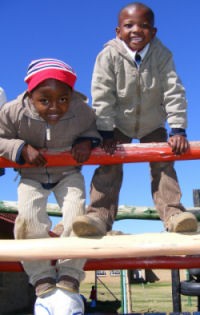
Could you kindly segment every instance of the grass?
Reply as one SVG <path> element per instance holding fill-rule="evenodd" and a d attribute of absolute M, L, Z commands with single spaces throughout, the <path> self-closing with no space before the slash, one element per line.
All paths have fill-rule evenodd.
<path fill-rule="evenodd" d="M 154 283 L 142 284 L 137 284 L 131 285 L 131 313 L 162 312 L 169 313 L 173 311 L 172 301 L 171 284 L 170 282 L 159 282 Z M 115 284 L 110 283 L 106 285 L 119 301 L 118 302 L 116 300 L 106 289 L 102 284 L 98 284 L 98 300 L 96 308 L 91 309 L 89 305 L 89 299 L 88 301 L 86 310 L 88 313 L 99 312 L 103 311 L 109 313 L 114 313 L 119 314 L 123 312 L 120 304 L 121 298 L 121 291 L 120 284 Z M 197 297 L 191 297 L 185 296 L 181 295 L 182 307 L 182 311 L 191 313 L 197 311 Z M 91 287 L 91 284 L 83 284 L 81 288 L 81 293 L 88 299 L 90 291 Z"/>
<path fill-rule="evenodd" d="M 170 314 L 173 310 L 172 303 L 171 282 L 162 282 L 160 281 L 155 283 L 139 284 L 135 284 L 131 285 L 131 313 L 165 313 Z M 120 280 L 116 283 L 107 283 L 103 281 L 109 289 L 108 291 L 101 283 L 98 283 L 97 295 L 98 299 L 96 308 L 90 308 L 90 302 L 89 298 L 91 287 L 94 283 L 82 283 L 80 292 L 87 298 L 86 314 L 99 313 L 103 313 L 122 314 L 123 312 L 121 305 L 121 293 Z M 197 297 L 190 297 L 181 295 L 182 305 L 182 311 L 192 313 L 197 311 Z M 17 314 L 10 314 L 0 314 L 1 315 L 13 315 Z M 25 315 L 25 314 L 20 313 L 20 315 Z"/>

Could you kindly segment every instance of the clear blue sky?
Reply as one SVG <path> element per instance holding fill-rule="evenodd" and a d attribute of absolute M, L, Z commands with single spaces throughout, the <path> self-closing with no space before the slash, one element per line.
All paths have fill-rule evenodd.
<path fill-rule="evenodd" d="M 86 94 L 91 102 L 90 89 L 92 70 L 97 53 L 101 50 L 105 42 L 115 37 L 115 28 L 117 24 L 117 15 L 121 7 L 131 2 L 123 0 L 75 0 L 71 1 L 63 0 L 20 0 L 16 1 L 6 0 L 1 0 L 0 8 L 1 16 L 1 33 L 0 84 L 5 90 L 9 101 L 25 90 L 26 86 L 24 82 L 27 66 L 31 60 L 43 57 L 50 57 L 62 59 L 71 65 L 78 74 L 76 89 Z M 198 57 L 200 53 L 200 0 L 144 0 L 143 3 L 147 4 L 154 10 L 156 19 L 157 35 L 168 48 L 173 52 L 177 70 L 186 89 L 188 104 L 188 114 L 189 122 L 187 131 L 189 140 L 194 141 L 200 140 L 199 124 L 200 114 L 199 98 L 200 84 L 199 74 L 200 70 L 200 62 Z M 120 204 L 153 207 L 150 189 L 150 183 L 148 163 L 139 163 L 135 164 L 126 164 L 124 168 L 124 180 L 120 195 Z M 176 162 L 176 168 L 183 194 L 182 201 L 186 207 L 193 207 L 192 190 L 200 187 L 200 161 L 194 161 Z M 122 221 L 113 226 L 129 233 L 159 231 L 163 229 L 161 222 Z M 6 176 L 0 178 L 1 185 L 0 200 L 16 201 L 18 196 L 16 192 L 18 180 L 14 181 L 16 174 L 12 169 L 7 169 Z M 90 182 L 95 166 L 85 166 L 83 172 L 86 181 L 87 195 L 88 197 Z M 49 202 L 54 202 L 54 198 L 50 198 Z M 194 53 L 196 58 L 191 58 Z"/>

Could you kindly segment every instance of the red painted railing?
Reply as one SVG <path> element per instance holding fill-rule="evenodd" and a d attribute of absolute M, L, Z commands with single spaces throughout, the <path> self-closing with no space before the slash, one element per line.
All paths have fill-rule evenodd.
<path fill-rule="evenodd" d="M 104 150 L 100 148 L 95 148 L 92 153 L 88 161 L 84 162 L 85 165 L 110 164 L 132 163 L 139 162 L 155 162 L 162 161 L 189 160 L 193 160 L 200 159 L 200 142 L 190 142 L 190 146 L 187 152 L 181 155 L 175 155 L 172 151 L 170 147 L 167 143 L 156 143 L 134 144 L 128 144 L 118 145 L 116 152 L 112 155 L 106 154 Z M 53 152 L 41 150 L 41 153 L 46 157 L 47 161 L 47 166 L 52 167 L 50 166 L 54 166 L 79 165 L 73 158 L 69 151 L 57 152 Z M 22 165 L 19 165 L 4 158 L 0 157 L 0 167 L 10 167 L 15 168 L 34 167 L 31 165 L 26 164 Z"/>

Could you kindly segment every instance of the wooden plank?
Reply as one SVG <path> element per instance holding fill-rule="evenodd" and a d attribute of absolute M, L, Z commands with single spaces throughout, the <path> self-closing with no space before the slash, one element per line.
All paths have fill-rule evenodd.
<path fill-rule="evenodd" d="M 33 239 L 25 240 L 0 240 L 0 261 L 41 260 L 47 259 L 88 258 L 88 259 L 95 258 L 122 258 L 158 256 L 200 255 L 200 236 L 196 233 L 186 234 L 170 233 L 164 232 L 162 233 L 150 233 L 130 235 L 105 236 L 101 238 L 77 238 L 79 237 L 63 238 Z"/>

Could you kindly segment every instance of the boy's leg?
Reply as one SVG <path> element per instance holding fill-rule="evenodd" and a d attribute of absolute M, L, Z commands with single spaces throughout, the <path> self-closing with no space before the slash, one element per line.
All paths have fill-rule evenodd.
<path fill-rule="evenodd" d="M 153 198 L 156 208 L 159 213 L 161 219 L 164 223 L 165 228 L 169 231 L 174 232 L 189 232 L 196 231 L 197 227 L 197 221 L 194 215 L 190 213 L 186 212 L 186 210 L 180 202 L 181 198 L 181 192 L 178 181 L 176 172 L 174 168 L 174 162 L 156 162 L 150 163 L 151 179 L 152 194 Z M 150 134 L 146 136 L 141 139 L 141 143 L 156 142 L 167 142 L 167 134 L 165 128 L 159 128 Z"/>
<path fill-rule="evenodd" d="M 57 278 L 56 289 L 52 295 L 48 297 L 42 305 L 52 312 L 53 315 L 71 315 L 75 314 L 80 315 L 84 315 L 84 307 L 83 302 L 79 294 L 79 286 L 84 277 L 84 271 L 83 269 L 86 259 L 67 259 L 63 260 L 59 259 L 56 266 L 57 270 Z M 62 211 L 63 216 L 62 221 L 59 225 L 59 229 L 58 233 L 62 237 L 67 237 L 72 236 L 72 223 L 77 216 L 85 214 L 85 188 L 84 179 L 81 173 L 77 171 L 77 172 L 71 174 L 67 174 L 53 189 L 56 199 Z M 41 305 L 41 299 L 38 299 L 35 308 L 35 315 L 40 315 Z"/>
<path fill-rule="evenodd" d="M 118 203 L 119 193 L 122 181 L 122 165 L 102 165 L 96 169 L 92 179 L 90 195 L 91 201 L 88 207 L 86 216 L 81 216 L 76 219 L 73 224 L 73 230 L 77 236 L 86 236 L 105 235 L 107 231 L 112 230 L 112 225 L 116 215 L 118 207 Z"/>
<path fill-rule="evenodd" d="M 50 237 L 48 233 L 51 227 L 51 222 L 46 212 L 46 205 L 48 196 L 50 192 L 42 188 L 41 184 L 35 181 L 27 179 L 21 179 L 18 188 L 18 215 L 15 222 L 14 234 L 16 239 L 24 239 L 45 238 Z M 43 261 L 22 261 L 25 272 L 29 275 L 29 281 L 32 285 L 36 287 L 36 295 L 40 296 L 47 293 L 55 288 L 55 284 L 56 272 L 54 267 L 49 260 Z"/>
<path fill-rule="evenodd" d="M 75 218 L 85 213 L 85 189 L 84 178 L 80 172 L 67 175 L 55 186 L 54 191 L 55 196 L 58 203 L 62 211 L 63 217 L 62 219 L 63 229 L 61 237 L 66 237 L 73 236 L 72 228 L 72 224 Z M 86 259 L 66 259 L 64 260 L 57 260 L 57 270 L 58 276 L 57 283 L 57 287 L 70 292 L 78 293 L 80 281 L 84 279 L 84 273 L 83 269 Z"/>
<path fill-rule="evenodd" d="M 118 204 L 119 194 L 122 182 L 123 176 L 123 165 L 119 164 L 115 165 L 102 165 L 97 168 L 93 176 L 91 184 L 90 197 L 90 203 L 87 209 L 87 215 L 80 217 L 76 219 L 73 225 L 73 229 L 76 235 L 81 236 L 86 236 L 105 235 L 107 231 L 110 231 L 116 216 L 118 208 Z M 121 143 L 130 143 L 131 139 L 122 133 L 117 129 L 115 129 L 114 136 L 116 141 L 118 141 Z"/>

